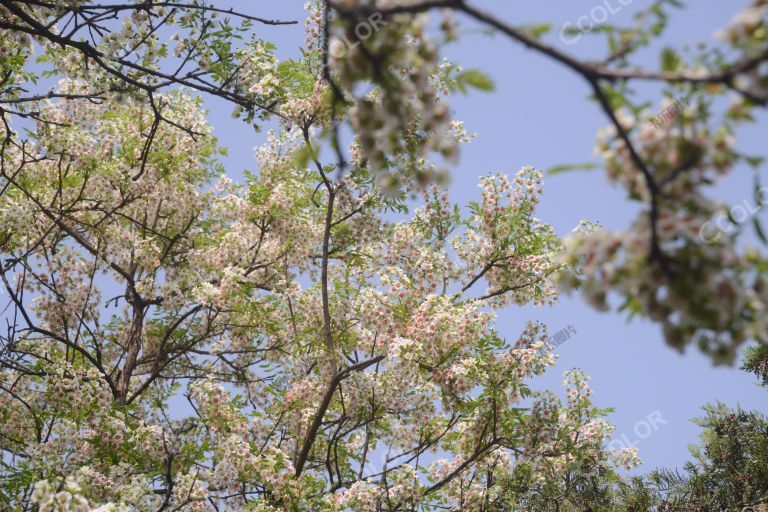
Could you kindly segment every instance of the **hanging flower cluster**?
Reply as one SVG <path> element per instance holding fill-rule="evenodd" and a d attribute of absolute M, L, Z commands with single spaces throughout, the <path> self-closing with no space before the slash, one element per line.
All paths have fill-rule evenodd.
<path fill-rule="evenodd" d="M 562 262 L 580 271 L 561 275 L 561 283 L 566 291 L 578 286 L 589 303 L 601 310 L 609 310 L 612 290 L 621 300 L 619 308 L 632 315 L 641 314 L 661 324 L 666 342 L 679 351 L 693 343 L 719 363 L 732 364 L 738 347 L 747 340 L 767 341 L 768 321 L 765 312 L 768 302 L 768 283 L 765 272 L 765 256 L 754 249 L 740 247 L 741 220 L 728 222 L 724 231 L 720 219 L 729 208 L 714 199 L 708 189 L 728 177 L 736 164 L 759 165 L 758 161 L 736 150 L 734 134 L 739 124 L 751 120 L 752 99 L 766 98 L 767 70 L 765 65 L 748 66 L 733 79 L 744 94 L 734 96 L 721 119 L 713 119 L 714 99 L 725 91 L 716 87 L 683 86 L 670 88 L 661 109 L 674 104 L 675 117 L 662 123 L 645 107 L 618 110 L 617 120 L 624 133 L 611 126 L 600 131 L 596 151 L 602 159 L 609 180 L 621 186 L 630 199 L 644 204 L 629 230 L 615 231 L 577 228 L 567 240 Z M 762 1 L 736 16 L 723 35 L 745 59 L 753 58 L 757 47 L 764 48 L 766 5 Z M 687 69 L 679 56 L 676 70 L 707 74 L 701 67 Z M 758 219 L 745 226 L 755 225 L 759 236 L 763 236 Z M 625 135 L 631 139 L 635 155 L 625 141 Z M 675 96 L 688 98 L 686 102 L 675 101 Z M 643 162 L 643 169 L 637 165 L 638 158 Z M 761 193 L 757 183 L 755 197 Z"/>

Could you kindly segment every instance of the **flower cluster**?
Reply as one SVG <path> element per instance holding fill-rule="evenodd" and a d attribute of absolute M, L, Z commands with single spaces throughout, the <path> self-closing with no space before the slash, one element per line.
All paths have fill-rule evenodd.
<path fill-rule="evenodd" d="M 556 299 L 556 292 L 547 278 L 558 268 L 552 255 L 559 245 L 552 228 L 533 216 L 541 194 L 541 172 L 526 166 L 519 171 L 513 185 L 506 176 L 500 174 L 481 178 L 482 203 L 473 205 L 472 229 L 454 238 L 451 243 L 470 271 L 465 273 L 466 286 L 471 286 L 479 276 L 486 278 L 490 287 L 485 295 L 491 296 L 502 295 L 501 301 L 523 304 L 532 299 L 538 304 L 550 303 Z"/>
<path fill-rule="evenodd" d="M 693 341 L 720 363 L 731 363 L 739 345 L 748 339 L 764 339 L 767 325 L 763 311 L 768 303 L 765 277 L 751 271 L 754 257 L 738 251 L 736 234 L 714 237 L 706 230 L 723 207 L 705 194 L 707 187 L 725 177 L 741 157 L 733 148 L 732 125 L 727 123 L 713 131 L 700 120 L 697 109 L 708 108 L 698 101 L 685 107 L 675 122 L 664 125 L 649 122 L 650 113 L 644 110 L 636 116 L 623 112 L 619 119 L 625 129 L 634 134 L 633 144 L 647 166 L 647 175 L 638 169 L 625 142 L 612 127 L 601 131 L 597 151 L 603 159 L 609 179 L 622 185 L 629 197 L 647 204 L 628 231 L 608 231 L 577 228 L 567 240 L 562 262 L 578 270 L 578 276 L 568 272 L 560 277 L 565 290 L 578 286 L 589 303 L 601 310 L 609 309 L 609 292 L 614 291 L 624 299 L 623 308 L 633 314 L 641 313 L 662 324 L 667 343 L 680 350 Z"/>
<path fill-rule="evenodd" d="M 368 82 L 374 86 L 356 100 L 349 114 L 349 121 L 356 135 L 356 145 L 364 157 L 365 164 L 378 173 L 381 181 L 394 189 L 402 179 L 417 179 L 422 185 L 440 180 L 443 175 L 427 166 L 425 160 L 433 151 L 448 157 L 456 156 L 457 149 L 456 133 L 451 133 L 450 110 L 441 97 L 441 78 L 437 47 L 427 34 L 428 19 L 426 15 L 416 16 L 399 15 L 385 19 L 378 13 L 365 20 L 341 19 L 336 21 L 331 28 L 328 56 L 331 70 L 352 97 L 358 83 Z M 459 129 L 459 139 L 467 136 Z M 399 172 L 393 173 L 391 168 L 397 168 Z"/>

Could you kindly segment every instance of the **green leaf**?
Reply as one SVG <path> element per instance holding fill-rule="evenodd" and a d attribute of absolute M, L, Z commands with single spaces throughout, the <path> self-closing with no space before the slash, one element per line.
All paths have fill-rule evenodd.
<path fill-rule="evenodd" d="M 459 74 L 456 78 L 456 82 L 462 92 L 466 92 L 466 86 L 472 87 L 481 91 L 488 92 L 493 91 L 495 87 L 494 83 L 491 78 L 480 71 L 475 69 L 470 69 Z"/>
<path fill-rule="evenodd" d="M 661 66 L 663 71 L 676 71 L 681 65 L 682 61 L 680 57 L 676 51 L 671 48 L 667 47 L 662 51 L 661 60 Z"/>
<path fill-rule="evenodd" d="M 537 39 L 551 31 L 553 25 L 550 23 L 542 23 L 538 24 L 520 27 L 523 32 L 533 38 Z"/>
<path fill-rule="evenodd" d="M 607 98 L 610 105 L 614 110 L 616 110 L 622 107 L 626 107 L 632 110 L 635 108 L 628 100 L 624 92 L 620 90 L 609 85 L 606 85 L 601 88 L 603 92 Z"/>
<path fill-rule="evenodd" d="M 308 164 L 311 157 L 311 152 L 309 148 L 305 146 L 301 146 L 295 153 L 294 158 L 294 165 L 298 168 L 306 168 Z"/>
<path fill-rule="evenodd" d="M 744 159 L 747 164 L 754 169 L 758 168 L 764 163 L 765 159 L 764 157 L 750 156 L 752 157 L 748 156 L 744 158 Z"/>
<path fill-rule="evenodd" d="M 546 174 L 553 175 L 565 172 L 572 171 L 580 170 L 587 171 L 596 169 L 598 166 L 598 164 L 593 162 L 586 162 L 588 163 L 574 164 L 568 164 L 556 166 L 550 168 L 546 170 Z"/>
<path fill-rule="evenodd" d="M 278 66 L 278 76 L 281 82 L 287 85 L 290 90 L 293 94 L 305 97 L 310 96 L 314 90 L 316 79 L 310 72 L 308 67 L 305 63 L 293 60 L 282 61 Z"/>
<path fill-rule="evenodd" d="M 768 238 L 765 233 L 758 218 L 754 217 L 752 222 L 757 236 L 765 245 L 768 245 Z"/>

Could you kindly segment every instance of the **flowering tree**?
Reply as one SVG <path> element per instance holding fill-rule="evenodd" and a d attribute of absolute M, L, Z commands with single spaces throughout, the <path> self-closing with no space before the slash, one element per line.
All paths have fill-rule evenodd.
<path fill-rule="evenodd" d="M 674 312 L 686 312 L 668 279 L 680 275 L 664 244 L 679 246 L 680 232 L 659 230 L 665 214 L 685 207 L 711 164 L 731 154 L 723 145 L 676 173 L 692 181 L 672 198 L 653 188 L 658 172 L 618 171 L 626 152 L 643 169 L 623 123 L 606 145 L 626 145 L 606 160 L 639 199 L 651 202 L 650 222 L 634 242 L 620 238 L 603 251 L 600 238 L 585 238 L 565 247 L 534 213 L 541 194 L 541 173 L 533 168 L 481 177 L 479 200 L 463 208 L 450 203 L 442 186 L 445 165 L 472 136 L 447 114 L 446 98 L 451 91 L 490 85 L 482 75 L 439 60 L 439 48 L 421 12 L 437 6 L 457 9 L 551 55 L 539 42 L 460 2 L 310 4 L 302 58 L 280 63 L 270 42 L 254 37 L 251 26 L 285 24 L 199 2 L 86 3 L 0 0 L 0 117 L 0 246 L 5 332 L 0 339 L 0 431 L 2 506 L 12 510 L 377 510 L 496 510 L 578 504 L 577 491 L 616 466 L 636 463 L 634 451 L 613 452 L 604 447 L 612 429 L 592 402 L 584 374 L 566 373 L 567 400 L 531 389 L 530 380 L 555 362 L 543 325 L 529 324 L 509 340 L 494 329 L 494 311 L 504 307 L 556 301 L 556 280 L 615 285 L 636 279 L 655 287 L 625 290 L 648 315 L 670 324 Z M 236 117 L 271 130 L 257 153 L 258 170 L 237 184 L 226 177 L 198 93 L 231 102 Z M 704 323 L 698 310 L 682 319 L 693 327 L 757 337 L 761 319 L 754 313 L 765 293 L 759 274 L 752 295 L 735 287 L 749 276 L 728 244 L 707 250 L 728 251 L 721 259 L 692 258 L 731 278 L 732 304 L 743 318 L 719 306 L 726 320 Z M 615 111 L 600 82 L 624 72 L 579 64 L 608 112 Z M 627 255 L 626 271 L 606 277 L 606 259 Z M 360 19 L 371 25 L 371 37 L 354 46 L 341 41 L 360 37 Z M 448 19 L 439 29 L 449 38 L 454 27 Z M 730 84 L 737 73 L 724 72 L 721 82 Z M 406 206 L 409 197 L 419 201 L 412 214 Z M 355 135 L 345 145 L 344 125 Z"/>
<path fill-rule="evenodd" d="M 559 32 L 562 42 L 572 42 L 587 36 L 607 38 L 608 50 L 601 61 L 584 61 L 544 40 L 552 25 L 516 26 L 463 0 L 366 1 L 328 1 L 328 6 L 346 22 L 346 36 L 359 43 L 351 49 L 350 62 L 368 61 L 368 67 L 355 64 L 365 74 L 376 73 L 386 53 L 377 51 L 378 38 L 371 42 L 360 39 L 353 28 L 367 16 L 412 15 L 442 8 L 446 18 L 441 26 L 453 37 L 458 33 L 452 13 L 483 24 L 581 76 L 589 84 L 594 99 L 611 123 L 598 135 L 598 149 L 609 179 L 625 188 L 629 200 L 641 203 L 641 212 L 627 231 L 579 230 L 568 242 L 564 258 L 571 263 L 580 262 L 580 273 L 562 280 L 566 288 L 580 287 L 588 302 L 602 310 L 609 309 L 609 292 L 614 292 L 621 300 L 619 308 L 631 316 L 641 314 L 661 324 L 667 343 L 680 351 L 693 342 L 717 363 L 732 363 L 738 347 L 749 339 L 767 343 L 768 318 L 763 312 L 768 302 L 765 254 L 756 250 L 740 251 L 738 242 L 746 216 L 726 215 L 727 206 L 708 195 L 708 187 L 727 176 L 737 162 L 760 168 L 765 158 L 738 152 L 733 135 L 738 126 L 754 120 L 754 110 L 768 107 L 768 1 L 754 0 L 750 7 L 738 13 L 718 35 L 722 44 L 713 47 L 704 42 L 686 54 L 668 46 L 661 52 L 661 71 L 639 69 L 633 62 L 634 55 L 663 35 L 672 9 L 682 6 L 677 0 L 657 0 L 636 15 L 634 26 L 622 27 L 606 24 L 581 30 L 564 25 Z M 666 106 L 659 115 L 651 112 L 645 99 L 638 97 L 630 85 L 638 80 L 663 83 Z M 765 189 L 756 177 L 753 193 L 757 204 L 765 205 Z M 759 239 L 768 243 L 760 222 L 750 218 Z"/>
<path fill-rule="evenodd" d="M 563 484 L 555 477 L 572 467 L 609 470 L 615 462 L 632 464 L 634 453 L 610 453 L 603 447 L 611 429 L 590 401 L 584 375 L 567 374 L 568 400 L 563 405 L 550 393 L 533 392 L 526 382 L 555 361 L 543 327 L 532 324 L 510 342 L 493 329 L 493 310 L 511 304 L 549 304 L 556 296 L 552 281 L 559 242 L 550 227 L 533 217 L 541 192 L 541 173 L 525 167 L 513 179 L 493 174 L 481 179 L 481 197 L 466 216 L 437 187 L 424 188 L 423 170 L 440 174 L 423 157 L 431 149 L 449 150 L 469 138 L 459 122 L 449 123 L 442 100 L 451 85 L 450 68 L 430 65 L 436 58 L 426 39 L 404 48 L 402 67 L 423 58 L 417 71 L 390 69 L 386 72 L 407 75 L 415 94 L 386 118 L 375 103 L 393 101 L 386 87 L 375 88 L 349 113 L 328 99 L 333 86 L 317 78 L 328 70 L 312 38 L 303 61 L 278 63 L 267 43 L 255 40 L 230 55 L 237 63 L 212 62 L 232 69 L 230 87 L 249 104 L 238 112 L 254 122 L 270 111 L 281 121 L 258 152 L 259 172 L 238 185 L 221 175 L 218 147 L 198 101 L 189 93 L 138 84 L 119 48 L 143 45 L 144 81 L 163 80 L 150 57 L 166 52 L 153 42 L 153 19 L 173 15 L 160 7 L 133 11 L 127 28 L 100 41 L 105 64 L 91 67 L 79 59 L 85 47 L 40 43 L 60 79 L 49 98 L 26 97 L 21 85 L 31 50 L 22 36 L 8 42 L 9 103 L 20 109 L 6 114 L 2 159 L 2 281 L 8 302 L 2 359 L 3 506 L 24 510 L 386 510 L 449 508 L 483 510 L 510 499 L 506 481 L 543 483 L 553 496 Z M 349 116 L 360 132 L 349 163 L 321 162 L 320 149 L 338 116 Z M 27 23 L 24 8 L 12 3 L 4 14 L 6 26 Z M 9 125 L 12 114 L 35 120 L 24 138 Z M 406 193 L 421 193 L 422 203 L 412 216 L 405 216 Z M 404 168 L 396 184 L 382 176 L 384 165 Z M 370 137 L 383 122 L 393 135 L 389 141 Z M 41 7 L 34 14 L 57 18 L 62 12 Z M 388 30 L 415 30 L 409 18 Z M 354 72 L 337 61 L 339 81 Z M 204 78 L 197 75 L 179 82 L 191 88 Z M 179 22 L 193 34 L 196 26 L 182 15 Z M 191 44 L 186 37 L 176 50 L 179 55 Z"/>

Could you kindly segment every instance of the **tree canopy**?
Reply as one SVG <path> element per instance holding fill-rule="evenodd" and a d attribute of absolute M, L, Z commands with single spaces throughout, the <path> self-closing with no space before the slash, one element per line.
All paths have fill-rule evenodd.
<path fill-rule="evenodd" d="M 710 511 L 754 505 L 766 497 L 766 418 L 739 410 L 708 408 L 703 450 L 673 490 L 671 473 L 657 472 L 628 484 L 617 470 L 640 462 L 634 449 L 611 450 L 607 409 L 593 405 L 586 375 L 577 370 L 565 372 L 566 400 L 531 384 L 556 361 L 546 327 L 532 322 L 516 333 L 500 333 L 493 320 L 504 307 L 553 304 L 561 290 L 578 289 L 590 304 L 605 310 L 616 296 L 627 315 L 643 315 L 662 325 L 667 343 L 680 350 L 692 343 L 718 363 L 732 363 L 744 342 L 757 342 L 743 365 L 766 383 L 768 261 L 763 251 L 740 246 L 741 229 L 717 229 L 722 206 L 706 190 L 740 162 L 759 167 L 763 158 L 738 152 L 733 131 L 768 103 L 768 2 L 759 0 L 724 28 L 720 45 L 700 47 L 689 55 L 667 47 L 658 70 L 640 70 L 631 63 L 636 52 L 661 36 L 677 0 L 658 0 L 639 13 L 635 27 L 601 27 L 610 49 L 603 61 L 581 61 L 548 42 L 552 26 L 520 27 L 460 0 L 309 1 L 301 58 L 279 61 L 268 32 L 298 21 L 260 18 L 256 5 L 239 10 L 200 0 L 120 2 L 0 0 L 0 260 L 5 328 L 0 337 L 0 507 L 15 511 L 127 511 L 238 510 L 271 511 L 604 510 L 694 506 Z M 598 135 L 605 173 L 642 207 L 628 230 L 612 232 L 586 222 L 563 240 L 535 213 L 542 194 L 542 171 L 531 167 L 480 176 L 478 199 L 464 206 L 451 203 L 446 192 L 450 167 L 473 137 L 448 108 L 451 93 L 493 88 L 486 74 L 443 59 L 442 45 L 460 37 L 460 21 L 479 23 L 576 72 L 588 82 L 610 125 Z M 245 126 L 267 130 L 257 151 L 257 168 L 234 181 L 201 102 L 208 96 L 225 101 Z M 664 82 L 673 113 L 658 117 L 632 98 L 632 81 Z"/>

